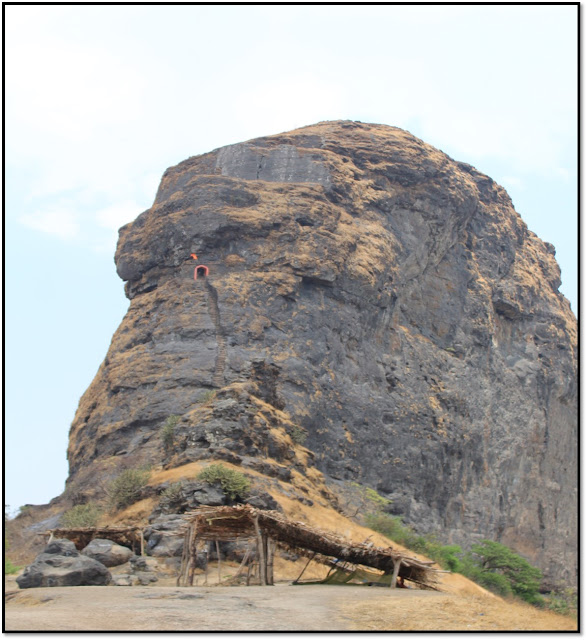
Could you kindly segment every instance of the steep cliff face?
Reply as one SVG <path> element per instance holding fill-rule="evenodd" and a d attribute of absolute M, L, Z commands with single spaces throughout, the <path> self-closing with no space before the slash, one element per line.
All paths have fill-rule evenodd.
<path fill-rule="evenodd" d="M 461 544 L 488 537 L 513 547 L 543 569 L 551 580 L 575 581 L 577 512 L 577 445 L 576 320 L 561 293 L 554 248 L 529 231 L 501 187 L 469 165 L 455 161 L 406 132 L 393 127 L 349 122 L 329 122 L 222 148 L 187 160 L 165 172 L 153 206 L 121 230 L 115 261 L 131 305 L 92 384 L 82 398 L 70 432 L 68 491 L 88 490 L 126 458 L 176 466 L 201 458 L 224 458 L 286 481 L 294 472 L 335 482 L 351 479 L 371 486 L 393 500 L 392 509 L 423 532 L 437 531 L 445 538 Z M 170 414 L 180 415 L 173 452 L 164 454 L 159 428 Z M 194 281 L 196 263 L 209 267 L 207 278 L 202 270 Z"/>

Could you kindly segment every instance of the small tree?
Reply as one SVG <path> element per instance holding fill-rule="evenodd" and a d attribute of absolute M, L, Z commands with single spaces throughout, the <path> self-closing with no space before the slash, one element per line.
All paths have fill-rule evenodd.
<path fill-rule="evenodd" d="M 503 544 L 488 540 L 484 540 L 479 544 L 473 545 L 470 553 L 465 560 L 465 574 L 486 587 L 503 595 L 513 594 L 532 604 L 540 604 L 542 600 L 538 592 L 542 575 L 541 571 Z"/>
<path fill-rule="evenodd" d="M 125 470 L 110 482 L 106 491 L 109 505 L 114 509 L 122 509 L 137 501 L 140 497 L 141 491 L 147 483 L 150 475 L 150 470 L 143 468 L 132 468 Z"/>
<path fill-rule="evenodd" d="M 251 484 L 244 474 L 235 470 L 231 469 L 220 463 L 210 465 L 204 469 L 198 474 L 197 479 L 210 484 L 219 484 L 223 492 L 232 499 L 243 498 L 247 496 L 251 488 Z"/>

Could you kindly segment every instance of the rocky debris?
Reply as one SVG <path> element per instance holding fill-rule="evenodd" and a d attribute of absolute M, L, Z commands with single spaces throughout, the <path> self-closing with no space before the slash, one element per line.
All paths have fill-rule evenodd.
<path fill-rule="evenodd" d="M 129 548 L 119 545 L 107 539 L 95 538 L 81 551 L 82 554 L 98 561 L 107 567 L 117 566 L 126 563 L 134 553 Z"/>
<path fill-rule="evenodd" d="M 111 579 L 111 575 L 107 568 L 95 559 L 82 555 L 77 551 L 72 541 L 57 539 L 48 544 L 43 553 L 37 556 L 32 564 L 26 567 L 23 573 L 16 580 L 21 589 L 40 587 L 79 586 L 95 586 L 108 585 Z"/>
<path fill-rule="evenodd" d="M 149 563 L 148 559 L 140 556 L 133 555 L 128 562 L 128 572 L 119 572 L 112 575 L 112 584 L 115 586 L 147 586 L 152 583 L 158 581 L 156 566 Z M 122 570 L 123 566 L 118 569 Z"/>
<path fill-rule="evenodd" d="M 209 484 L 204 482 L 184 480 L 175 484 L 167 483 L 156 488 L 156 492 L 161 495 L 158 506 L 151 515 L 150 520 L 155 520 L 162 515 L 173 514 L 181 514 L 202 506 L 227 506 L 236 504 L 236 500 L 225 494 L 219 482 Z M 281 508 L 269 493 L 257 488 L 245 497 L 239 498 L 237 502 L 243 502 L 262 509 L 271 509 L 280 510 Z M 261 472 L 266 471 L 266 475 L 279 477 L 286 480 L 291 480 L 291 471 L 284 467 L 277 472 L 273 471 L 278 466 L 265 463 L 251 463 L 246 465 Z M 168 490 L 174 487 L 173 491 Z"/>
<path fill-rule="evenodd" d="M 439 532 L 445 540 L 466 545 L 486 537 L 505 543 L 542 568 L 549 580 L 575 584 L 577 537 L 577 325 L 568 303 L 559 292 L 560 272 L 551 248 L 526 227 L 503 188 L 468 164 L 458 162 L 399 128 L 352 122 L 328 122 L 227 147 L 186 160 L 166 171 L 152 207 L 121 229 L 115 260 L 131 305 L 96 376 L 80 402 L 70 433 L 68 490 L 83 491 L 108 474 L 115 456 L 171 467 L 201 459 L 268 462 L 267 471 L 290 468 L 323 488 L 323 481 L 354 481 L 373 488 L 401 507 L 401 516 L 421 533 Z M 170 451 L 162 445 L 161 427 L 170 415 L 181 415 Z M 194 280 L 193 251 L 210 272 Z"/>

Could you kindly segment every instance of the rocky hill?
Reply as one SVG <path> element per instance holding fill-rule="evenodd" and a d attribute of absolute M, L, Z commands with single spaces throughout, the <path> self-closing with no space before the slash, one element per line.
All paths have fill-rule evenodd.
<path fill-rule="evenodd" d="M 527 229 L 503 188 L 468 164 L 460 163 L 401 129 L 339 120 L 222 148 L 191 158 L 166 171 L 152 207 L 121 229 L 115 262 L 131 305 L 95 378 L 81 400 L 70 432 L 68 495 L 87 500 L 122 467 L 149 462 L 173 470 L 204 459 L 225 460 L 244 469 L 288 500 L 308 501 L 308 486 L 318 487 L 326 505 L 348 480 L 370 486 L 392 501 L 390 509 L 422 532 L 437 532 L 443 540 L 466 544 L 484 538 L 500 540 L 542 568 L 550 582 L 576 580 L 577 480 L 577 327 L 568 303 L 559 291 L 560 275 L 553 248 Z M 165 446 L 161 427 L 169 416 L 180 415 L 171 446 Z"/>

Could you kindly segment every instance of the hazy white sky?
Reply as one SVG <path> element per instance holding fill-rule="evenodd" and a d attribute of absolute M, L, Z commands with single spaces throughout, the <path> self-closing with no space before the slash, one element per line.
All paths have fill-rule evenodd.
<path fill-rule="evenodd" d="M 224 145 L 325 120 L 352 119 L 401 126 L 459 160 L 469 162 L 505 186 L 530 229 L 556 246 L 565 294 L 576 308 L 577 260 L 577 7 L 568 5 L 376 6 L 152 6 L 9 5 L 5 7 L 6 121 L 6 500 L 11 506 L 46 502 L 62 491 L 67 469 L 65 458 L 68 430 L 80 396 L 89 384 L 128 305 L 112 264 L 118 228 L 151 205 L 163 170 L 183 159 Z M 21 473 L 24 465 L 43 474 Z"/>

